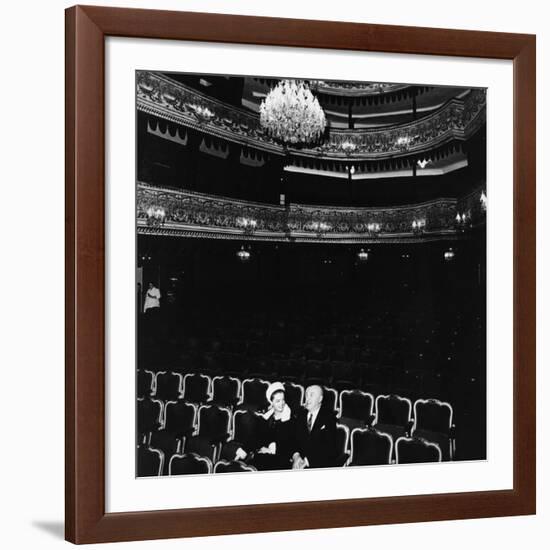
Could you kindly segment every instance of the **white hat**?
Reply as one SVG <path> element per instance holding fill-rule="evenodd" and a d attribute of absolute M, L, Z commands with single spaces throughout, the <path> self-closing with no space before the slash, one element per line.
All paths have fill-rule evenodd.
<path fill-rule="evenodd" d="M 274 393 L 280 391 L 285 391 L 284 385 L 280 382 L 275 382 L 270 384 L 266 392 L 266 397 L 268 401 L 271 401 L 271 398 Z"/>

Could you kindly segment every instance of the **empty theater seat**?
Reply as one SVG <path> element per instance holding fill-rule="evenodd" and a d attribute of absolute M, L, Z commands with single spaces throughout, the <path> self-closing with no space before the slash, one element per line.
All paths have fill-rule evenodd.
<path fill-rule="evenodd" d="M 174 455 L 171 459 L 169 465 L 169 475 L 201 474 L 211 473 L 213 469 L 211 460 L 205 457 L 201 457 L 193 454 L 185 454 L 181 455 Z"/>
<path fill-rule="evenodd" d="M 336 466 L 344 466 L 347 462 L 350 456 L 349 449 L 350 432 L 348 427 L 345 425 L 337 422 L 336 429 L 336 445 L 337 449 L 336 458 Z"/>
<path fill-rule="evenodd" d="M 172 434 L 177 439 L 181 439 L 189 436 L 193 434 L 196 428 L 198 409 L 197 405 L 183 401 L 171 402 L 166 405 L 164 419 L 164 428 L 167 432 Z"/>
<path fill-rule="evenodd" d="M 226 376 L 217 376 L 212 379 L 212 395 L 211 402 L 221 406 L 233 408 L 239 400 L 241 389 L 241 382 L 238 378 L 225 375 Z"/>
<path fill-rule="evenodd" d="M 254 411 L 262 412 L 266 410 L 268 406 L 268 403 L 265 395 L 268 387 L 269 387 L 269 382 L 258 378 L 251 378 L 249 379 L 245 379 L 242 383 L 242 394 L 241 399 L 238 405 L 241 408 Z"/>
<path fill-rule="evenodd" d="M 437 444 L 418 438 L 413 438 L 401 437 L 396 440 L 395 449 L 396 462 L 399 464 L 415 463 L 438 462 L 442 461 L 442 455 L 441 450 Z"/>
<path fill-rule="evenodd" d="M 339 410 L 340 422 L 345 424 L 352 429 L 356 427 L 362 427 L 366 425 L 370 425 L 373 419 L 374 398 L 372 394 L 358 390 L 341 390 L 339 398 Z"/>
<path fill-rule="evenodd" d="M 449 403 L 433 399 L 418 399 L 414 404 L 414 423 L 411 432 L 411 436 L 420 438 L 432 442 L 437 443 L 440 448 L 442 455 L 442 460 L 451 460 L 454 458 L 455 444 L 454 439 L 453 408 Z"/>
<path fill-rule="evenodd" d="M 183 383 L 183 399 L 189 402 L 199 404 L 206 403 L 210 397 L 210 393 L 211 381 L 209 376 L 199 373 L 189 373 L 184 376 Z"/>
<path fill-rule="evenodd" d="M 143 477 L 158 476 L 162 475 L 163 463 L 164 457 L 162 452 L 156 449 L 152 449 L 145 445 L 140 445 L 137 449 L 137 477 Z"/>
<path fill-rule="evenodd" d="M 378 395 L 375 401 L 375 418 L 373 426 L 380 431 L 390 434 L 395 442 L 400 437 L 407 435 L 412 424 L 412 406 L 411 401 L 407 398 L 395 395 Z"/>
<path fill-rule="evenodd" d="M 208 457 L 213 463 L 218 455 L 222 444 L 229 438 L 231 417 L 231 413 L 229 409 L 215 405 L 202 405 L 198 411 L 198 423 L 197 430 L 193 436 L 186 438 L 184 445 L 184 451 L 187 453 L 193 453 L 198 455 Z"/>
<path fill-rule="evenodd" d="M 354 428 L 351 433 L 351 458 L 349 464 L 351 466 L 391 464 L 393 451 L 393 441 L 390 435 L 371 428 Z"/>
<path fill-rule="evenodd" d="M 154 396 L 163 401 L 176 401 L 182 396 L 183 378 L 181 374 L 172 372 L 161 371 L 156 374 L 156 380 Z"/>
<path fill-rule="evenodd" d="M 215 464 L 214 469 L 214 473 L 226 473 L 247 472 L 258 471 L 252 466 L 244 463 L 240 461 L 236 461 L 220 460 Z"/>
<path fill-rule="evenodd" d="M 168 470 L 169 462 L 172 456 L 180 451 L 181 446 L 181 442 L 175 438 L 173 434 L 163 429 L 151 433 L 149 448 L 162 452 L 163 458 L 163 462 L 161 475 L 168 475 Z"/>
<path fill-rule="evenodd" d="M 300 384 L 295 383 L 291 382 L 284 382 L 285 392 L 285 400 L 288 405 L 292 411 L 296 412 L 302 405 L 304 401 L 304 396 L 305 392 L 304 387 Z"/>
<path fill-rule="evenodd" d="M 137 425 L 139 442 L 148 441 L 151 432 L 156 430 L 161 426 L 163 409 L 162 404 L 160 401 L 149 398 L 144 398 L 137 401 Z"/>
<path fill-rule="evenodd" d="M 155 376 L 153 372 L 149 370 L 138 369 L 137 378 L 137 394 L 138 398 L 150 397 L 154 391 L 154 386 Z"/>

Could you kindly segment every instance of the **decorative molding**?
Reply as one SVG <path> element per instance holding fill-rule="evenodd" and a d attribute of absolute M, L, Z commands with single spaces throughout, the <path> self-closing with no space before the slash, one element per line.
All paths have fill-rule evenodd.
<path fill-rule="evenodd" d="M 340 237 L 320 237 L 316 235 L 302 235 L 293 233 L 285 234 L 274 234 L 264 233 L 244 234 L 242 231 L 238 233 L 230 233 L 210 228 L 188 227 L 177 224 L 170 224 L 160 227 L 150 227 L 142 220 L 138 220 L 137 234 L 172 237 L 199 238 L 208 239 L 265 242 L 284 242 L 364 245 L 385 243 L 390 244 L 418 243 L 433 242 L 442 240 L 449 241 L 462 240 L 466 238 L 464 233 L 453 231 L 430 234 L 420 237 L 416 235 L 383 235 L 378 238 L 371 238 L 363 236 L 352 237 L 348 235 Z"/>
<path fill-rule="evenodd" d="M 368 96 L 384 94 L 415 88 L 417 86 L 410 84 L 369 82 L 347 81 L 315 80 L 306 80 L 312 90 L 330 95 L 349 96 Z M 246 77 L 267 89 L 274 87 L 281 79 L 262 77 Z M 425 86 L 419 88 L 434 88 Z"/>
<path fill-rule="evenodd" d="M 315 90 L 330 95 L 359 96 L 364 96 L 377 95 L 404 90 L 413 87 L 409 84 L 393 83 L 365 82 L 339 81 L 333 81 L 315 80 L 310 82 L 310 86 Z"/>
<path fill-rule="evenodd" d="M 287 207 L 159 187 L 137 182 L 137 218 L 138 232 L 142 234 L 197 236 L 217 238 L 277 241 L 359 243 L 388 242 L 423 242 L 428 240 L 449 239 L 464 233 L 465 225 L 457 225 L 456 218 L 460 201 L 452 198 L 442 198 L 417 204 L 392 207 L 366 208 L 356 207 L 340 207 L 291 204 Z M 484 213 L 481 209 L 475 210 L 471 206 L 467 227 L 471 228 L 484 222 Z M 148 213 L 161 207 L 165 215 L 161 224 L 152 222 Z M 255 221 L 253 227 L 243 227 L 242 219 Z M 473 202 L 481 189 L 469 195 Z"/>

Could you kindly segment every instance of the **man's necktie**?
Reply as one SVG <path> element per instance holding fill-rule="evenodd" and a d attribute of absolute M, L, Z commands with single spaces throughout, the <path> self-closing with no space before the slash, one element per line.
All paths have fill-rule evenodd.
<path fill-rule="evenodd" d="M 311 432 L 313 425 L 313 417 L 312 413 L 308 413 L 307 421 L 308 431 Z"/>

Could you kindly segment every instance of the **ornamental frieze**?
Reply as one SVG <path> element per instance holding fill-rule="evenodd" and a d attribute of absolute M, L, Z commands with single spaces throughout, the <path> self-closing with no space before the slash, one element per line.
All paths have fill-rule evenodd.
<path fill-rule="evenodd" d="M 139 182 L 137 188 L 137 212 L 138 226 L 142 228 L 184 227 L 188 230 L 214 232 L 225 232 L 240 235 L 288 238 L 288 236 L 345 239 L 361 238 L 368 239 L 385 238 L 398 235 L 419 237 L 424 236 L 448 235 L 464 229 L 464 223 L 457 227 L 456 217 L 462 204 L 469 204 L 468 217 L 469 228 L 484 222 L 484 211 L 474 206 L 479 200 L 480 191 L 473 192 L 468 199 L 438 199 L 418 204 L 387 208 L 351 208 L 292 204 L 287 207 L 232 199 L 193 192 L 157 187 Z"/>

